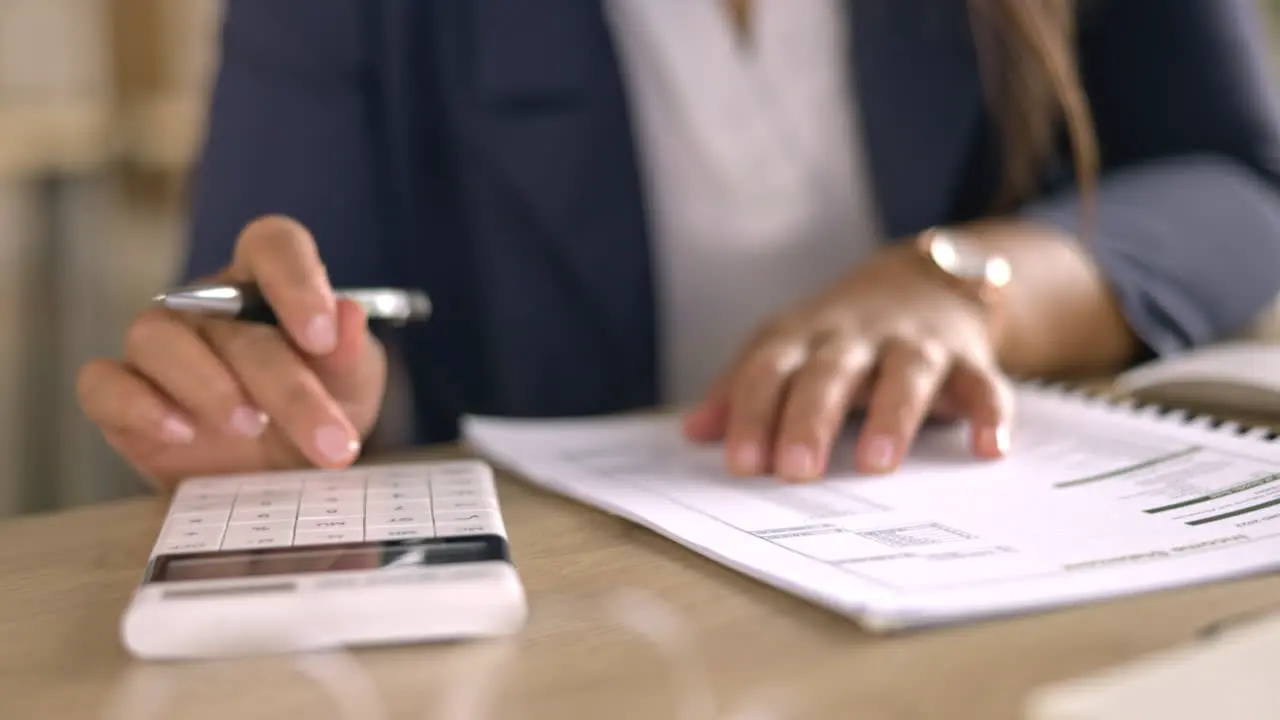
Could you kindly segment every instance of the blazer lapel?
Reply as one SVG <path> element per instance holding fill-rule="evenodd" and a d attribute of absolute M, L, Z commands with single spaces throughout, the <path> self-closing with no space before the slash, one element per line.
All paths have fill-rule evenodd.
<path fill-rule="evenodd" d="M 466 180 L 480 269 L 504 295 L 490 297 L 489 306 L 509 335 L 489 339 L 495 349 L 514 342 L 539 311 L 561 314 L 545 330 L 565 333 L 558 363 L 577 370 L 584 397 L 607 397 L 606 403 L 632 406 L 651 402 L 655 384 L 654 324 L 647 228 L 625 94 L 600 0 L 438 0 L 432 42 L 436 43 L 453 124 L 448 135 L 460 144 L 457 154 Z M 510 368 L 513 377 L 535 362 L 527 345 L 493 353 L 526 365 Z M 549 359 L 543 373 L 557 373 Z M 571 366 L 562 358 L 578 355 Z"/>
<path fill-rule="evenodd" d="M 951 221 L 980 124 L 982 100 L 978 68 L 965 0 L 851 0 L 852 46 L 857 98 L 864 130 L 865 155 L 882 215 L 883 226 L 890 238 L 898 238 L 930 226 Z"/>

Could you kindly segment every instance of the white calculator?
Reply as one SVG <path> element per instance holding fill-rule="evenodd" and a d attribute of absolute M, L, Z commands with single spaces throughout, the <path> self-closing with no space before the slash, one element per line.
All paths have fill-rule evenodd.
<path fill-rule="evenodd" d="M 135 656 L 144 659 L 192 659 L 241 654 L 467 639 L 511 634 L 522 628 L 528 611 L 523 586 L 511 559 L 491 468 L 485 462 L 468 460 L 189 479 L 178 486 L 143 577 L 122 620 L 124 646 Z"/>

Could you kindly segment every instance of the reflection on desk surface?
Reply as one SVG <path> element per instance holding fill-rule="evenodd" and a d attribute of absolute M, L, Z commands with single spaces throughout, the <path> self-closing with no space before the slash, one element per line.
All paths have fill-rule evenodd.
<path fill-rule="evenodd" d="M 1043 688 L 1029 702 L 1028 720 L 1131 720 L 1135 718 L 1158 718 L 1162 720 L 1273 720 L 1280 715 L 1280 683 L 1276 683 L 1276 668 L 1280 666 L 1280 615 L 1268 614 L 1232 627 L 1211 638 L 1153 654 L 1084 677 Z"/>
<path fill-rule="evenodd" d="M 568 630 L 584 637 L 619 634 L 646 648 L 654 666 L 641 675 L 665 680 L 655 685 L 645 682 L 632 688 L 648 697 L 662 698 L 671 712 L 653 717 L 717 720 L 769 720 L 796 717 L 803 704 L 787 698 L 779 686 L 762 683 L 745 702 L 727 703 L 719 701 L 706 659 L 695 641 L 696 632 L 672 605 L 639 590 L 618 590 L 595 597 L 562 598 L 541 603 L 522 636 L 436 648 L 448 656 L 448 662 L 423 673 L 418 700 L 424 711 L 419 717 L 453 720 L 484 720 L 511 716 L 515 708 L 505 690 L 515 680 L 515 664 L 543 661 L 535 639 L 548 632 L 564 633 Z M 205 706 L 199 696 L 213 688 L 238 694 L 284 688 L 332 708 L 322 715 L 338 714 L 348 720 L 388 720 L 393 717 L 376 681 L 355 653 L 339 651 L 176 664 L 140 664 L 131 668 L 114 689 L 107 706 L 107 717 L 132 720 L 185 717 Z"/>
<path fill-rule="evenodd" d="M 528 589 L 531 615 L 527 629 L 509 643 L 393 648 L 340 654 L 362 670 L 373 690 L 347 689 L 354 706 L 404 719 L 480 717 L 441 710 L 446 700 L 465 707 L 465 697 L 490 697 L 494 719 L 546 720 L 683 718 L 680 707 L 714 707 L 715 717 L 743 719 L 747 708 L 760 708 L 758 717 L 797 720 L 861 718 L 917 720 L 1020 720 L 1031 689 L 1185 642 L 1209 622 L 1272 603 L 1280 596 L 1280 576 L 1144 596 L 1046 614 L 887 638 L 870 638 L 847 620 L 742 577 L 645 530 L 518 482 L 500 481 L 500 490 L 514 561 Z M 131 661 L 119 641 L 119 622 L 163 520 L 163 506 L 143 499 L 0 524 L 0 718 L 140 720 L 145 716 L 108 715 L 127 696 L 172 709 L 153 716 L 171 720 L 246 718 L 338 718 L 336 700 L 317 685 L 328 672 L 359 683 L 358 675 L 322 662 L 305 670 L 288 660 L 152 665 Z M 634 589 L 632 610 L 672 622 L 622 624 L 608 605 L 626 589 Z M 482 677 L 485 690 L 468 694 L 455 689 Z M 486 674 L 475 667 L 501 667 Z"/>

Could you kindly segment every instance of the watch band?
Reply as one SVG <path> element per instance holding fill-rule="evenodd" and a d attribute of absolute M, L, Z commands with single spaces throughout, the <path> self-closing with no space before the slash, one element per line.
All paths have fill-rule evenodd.
<path fill-rule="evenodd" d="M 1012 281 L 1012 269 L 1007 259 L 998 254 L 992 253 L 981 247 L 961 233 L 943 228 L 929 228 L 917 237 L 917 247 L 922 255 L 939 273 L 945 280 L 990 309 L 998 307 L 1004 288 Z"/>
<path fill-rule="evenodd" d="M 933 273 L 960 295 L 973 301 L 983 314 L 993 343 L 1000 344 L 1006 322 L 1004 303 L 1004 290 L 1012 279 L 1012 268 L 1007 259 L 984 248 L 978 243 L 956 231 L 940 228 L 930 228 L 917 237 L 917 247 L 925 262 L 931 266 Z"/>

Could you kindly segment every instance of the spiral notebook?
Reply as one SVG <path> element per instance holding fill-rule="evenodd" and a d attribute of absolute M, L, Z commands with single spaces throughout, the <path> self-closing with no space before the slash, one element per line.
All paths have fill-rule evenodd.
<path fill-rule="evenodd" d="M 1113 403 L 1059 386 L 1021 386 L 1011 455 L 995 461 L 972 458 L 963 426 L 926 428 L 899 472 L 872 478 L 853 473 L 851 437 L 844 438 L 825 481 L 789 486 L 770 478 L 738 479 L 724 473 L 720 448 L 692 446 L 681 439 L 677 417 L 650 416 L 541 420 L 467 418 L 464 437 L 476 450 L 539 486 L 632 521 L 753 578 L 853 618 L 869 631 L 882 632 L 1027 612 L 1267 572 L 1280 565 L 1280 446 L 1269 432 L 1143 406 Z"/>

